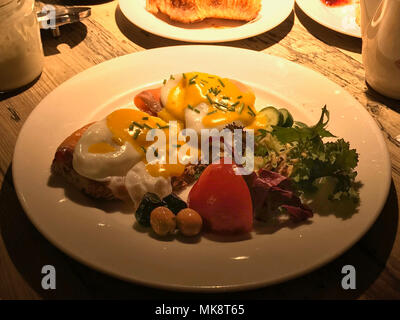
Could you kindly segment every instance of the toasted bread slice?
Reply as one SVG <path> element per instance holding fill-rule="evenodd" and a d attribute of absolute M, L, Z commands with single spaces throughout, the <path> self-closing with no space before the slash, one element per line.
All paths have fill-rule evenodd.
<path fill-rule="evenodd" d="M 75 147 L 80 138 L 91 124 L 89 124 L 76 131 L 64 140 L 57 149 L 51 168 L 52 175 L 61 176 L 69 183 L 73 185 L 78 189 L 90 196 L 97 199 L 103 199 L 112 200 L 116 198 L 112 191 L 108 186 L 108 182 L 103 182 L 92 180 L 82 176 L 75 171 L 73 167 L 72 160 Z"/>
<path fill-rule="evenodd" d="M 96 181 L 82 176 L 73 169 L 73 155 L 76 144 L 84 133 L 90 126 L 92 124 L 89 124 L 76 131 L 64 140 L 57 149 L 52 163 L 51 170 L 53 175 L 63 177 L 66 181 L 92 198 L 109 200 L 118 199 L 125 200 L 129 198 L 128 193 L 123 183 L 119 183 L 117 188 L 114 187 L 111 189 L 109 181 Z M 200 170 L 203 169 L 203 165 L 189 165 L 181 176 L 172 178 L 172 183 L 173 191 L 180 191 L 196 180 Z M 122 179 L 124 177 L 118 177 Z"/>

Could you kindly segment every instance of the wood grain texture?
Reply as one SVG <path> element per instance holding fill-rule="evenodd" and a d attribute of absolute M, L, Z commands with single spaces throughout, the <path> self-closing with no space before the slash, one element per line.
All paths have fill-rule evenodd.
<path fill-rule="evenodd" d="M 312 21 L 298 8 L 279 26 L 269 32 L 249 39 L 220 44 L 245 48 L 280 56 L 315 70 L 338 84 L 353 95 L 371 114 L 383 132 L 392 158 L 392 182 L 389 196 L 382 213 L 375 224 L 361 240 L 344 254 L 329 264 L 303 277 L 281 284 L 244 293 L 214 294 L 198 294 L 174 293 L 139 286 L 117 280 L 92 270 L 68 257 L 53 246 L 32 226 L 20 206 L 13 187 L 11 171 L 13 150 L 18 133 L 29 114 L 44 97 L 60 84 L 76 74 L 98 63 L 132 52 L 164 46 L 179 45 L 184 43 L 155 36 L 141 30 L 129 22 L 120 11 L 116 1 L 106 2 L 86 0 L 73 0 L 62 4 L 91 5 L 93 15 L 82 23 L 61 27 L 61 38 L 54 39 L 46 32 L 42 33 L 45 56 L 45 66 L 41 77 L 28 88 L 17 94 L 0 96 L 0 217 L 0 299 L 127 298 L 170 298 L 184 299 L 197 298 L 274 299 L 278 298 L 355 299 L 400 299 L 399 197 L 400 193 L 400 102 L 384 98 L 366 86 L 361 58 L 361 41 L 329 30 Z M 45 264 L 55 265 L 57 272 L 57 290 L 47 291 L 41 289 L 41 267 Z M 357 268 L 357 289 L 345 291 L 340 286 L 342 265 L 351 264 Z M 56 0 L 47 3 L 63 3 Z"/>

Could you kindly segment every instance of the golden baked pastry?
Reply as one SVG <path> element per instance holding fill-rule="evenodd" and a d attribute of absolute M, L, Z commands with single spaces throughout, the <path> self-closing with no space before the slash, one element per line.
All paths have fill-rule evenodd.
<path fill-rule="evenodd" d="M 358 0 L 355 1 L 356 7 L 356 22 L 360 27 L 361 25 L 361 14 L 360 1 Z"/>
<path fill-rule="evenodd" d="M 187 23 L 191 23 L 201 21 L 207 18 L 215 18 L 250 21 L 256 18 L 261 8 L 261 0 L 146 0 L 146 9 L 151 13 L 156 14 L 159 12 L 168 15 L 171 20 Z"/>

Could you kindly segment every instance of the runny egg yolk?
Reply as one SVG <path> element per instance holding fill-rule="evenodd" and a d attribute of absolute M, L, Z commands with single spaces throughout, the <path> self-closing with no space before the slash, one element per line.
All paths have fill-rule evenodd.
<path fill-rule="evenodd" d="M 105 142 L 100 142 L 89 146 L 88 151 L 88 152 L 93 153 L 98 153 L 102 154 L 111 152 L 115 152 L 116 150 L 114 147 L 109 144 Z"/>
<path fill-rule="evenodd" d="M 202 122 L 205 127 L 211 128 L 236 122 L 240 122 L 245 126 L 252 123 L 256 115 L 254 106 L 255 100 L 255 96 L 253 92 L 239 83 L 232 80 L 205 73 L 194 72 L 184 73 L 182 78 L 176 86 L 169 91 L 164 113 L 178 120 L 185 121 L 185 110 L 188 108 L 196 113 L 196 106 L 202 103 L 208 104 L 209 108 L 207 115 L 203 117 Z"/>
<path fill-rule="evenodd" d="M 120 109 L 113 112 L 106 117 L 106 124 L 112 135 L 112 139 L 114 143 L 120 146 L 128 142 L 141 154 L 146 165 L 148 172 L 153 176 L 162 176 L 164 177 L 179 176 L 183 173 L 185 166 L 179 162 L 175 164 L 169 163 L 168 156 L 169 147 L 168 143 L 169 139 L 169 124 L 160 118 L 151 116 L 144 112 L 133 109 Z M 166 164 L 156 163 L 147 163 L 146 158 L 147 149 L 155 142 L 146 140 L 147 133 L 153 129 L 161 129 L 165 134 L 167 155 Z M 107 142 L 101 142 L 89 146 L 88 151 L 92 153 L 106 153 L 116 151 L 116 148 Z M 182 129 L 178 125 L 178 130 Z"/>

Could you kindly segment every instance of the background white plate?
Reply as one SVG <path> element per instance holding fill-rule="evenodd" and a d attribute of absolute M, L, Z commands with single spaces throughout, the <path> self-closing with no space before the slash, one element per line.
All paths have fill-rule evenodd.
<path fill-rule="evenodd" d="M 36 107 L 24 124 L 17 141 L 13 162 L 13 177 L 18 196 L 28 216 L 36 227 L 56 246 L 78 260 L 92 267 L 123 279 L 159 287 L 195 291 L 236 290 L 271 284 L 301 275 L 330 261 L 354 244 L 371 226 L 379 214 L 387 197 L 390 181 L 390 163 L 387 148 L 379 129 L 366 110 L 351 96 L 339 86 L 313 71 L 283 59 L 257 52 L 229 47 L 196 45 L 172 47 L 150 50 L 120 57 L 98 65 L 72 78 L 53 91 Z M 360 154 L 358 177 L 364 184 L 361 190 L 361 205 L 358 212 L 348 219 L 342 219 L 334 215 L 320 216 L 315 214 L 311 224 L 304 224 L 293 229 L 284 228 L 271 233 L 251 233 L 251 238 L 228 242 L 202 237 L 192 242 L 181 239 L 161 241 L 133 228 L 135 219 L 120 202 L 110 203 L 92 201 L 72 188 L 65 188 L 50 179 L 50 168 L 54 153 L 60 142 L 75 130 L 92 121 L 101 119 L 115 108 L 132 105 L 132 100 L 136 93 L 146 87 L 158 85 L 171 74 L 193 70 L 203 71 L 239 80 L 253 87 L 257 96 L 258 108 L 267 103 L 288 108 L 298 120 L 310 123 L 318 120 L 322 105 L 327 104 L 331 114 L 329 129 L 335 134 L 350 141 Z"/>
<path fill-rule="evenodd" d="M 121 10 L 130 21 L 142 29 L 154 34 L 167 38 L 184 41 L 209 43 L 230 41 L 242 39 L 258 35 L 274 28 L 286 19 L 292 11 L 294 6 L 294 0 L 282 0 L 276 1 L 262 0 L 262 7 L 257 18 L 250 22 L 242 22 L 217 19 L 207 19 L 202 22 L 191 24 L 185 24 L 171 21 L 171 20 L 160 15 L 156 16 L 146 10 L 145 7 L 146 0 L 120 0 L 119 5 Z"/>
<path fill-rule="evenodd" d="M 361 31 L 360 27 L 356 22 L 356 13 L 355 9 L 357 4 L 352 4 L 343 6 L 333 7 L 329 7 L 325 5 L 319 0 L 296 0 L 296 2 L 301 9 L 311 18 L 322 25 L 326 27 L 341 33 L 355 37 L 361 38 Z"/>

